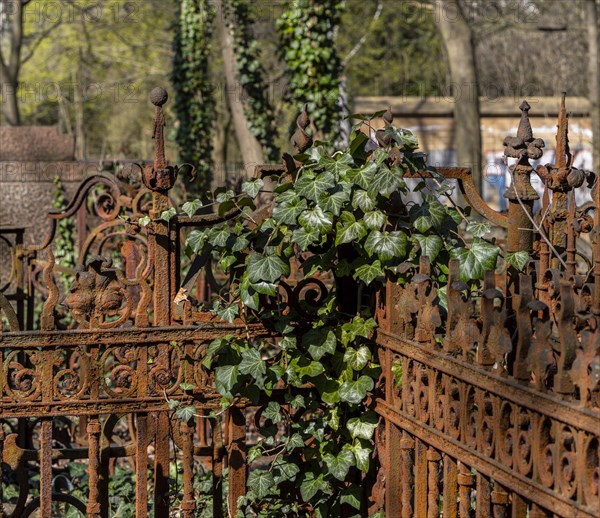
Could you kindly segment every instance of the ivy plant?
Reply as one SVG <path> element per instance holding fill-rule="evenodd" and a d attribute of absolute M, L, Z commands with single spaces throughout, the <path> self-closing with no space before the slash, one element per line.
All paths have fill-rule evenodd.
<path fill-rule="evenodd" d="M 225 0 L 224 4 L 227 27 L 232 36 L 239 82 L 245 94 L 243 98 L 250 131 L 262 145 L 266 156 L 271 160 L 276 159 L 276 150 L 274 143 L 276 136 L 273 107 L 269 98 L 269 92 L 265 80 L 265 71 L 260 59 L 261 51 L 259 42 L 254 35 L 252 26 L 255 21 L 252 6 L 247 0 Z"/>
<path fill-rule="evenodd" d="M 342 64 L 337 52 L 335 37 L 345 2 L 338 0 L 289 0 L 284 11 L 277 21 L 277 27 L 280 37 L 281 58 L 287 64 L 289 83 L 288 97 L 299 107 L 306 104 L 317 129 L 323 136 L 327 137 L 338 128 L 340 109 L 338 105 L 340 93 L 340 78 L 342 70 Z"/>
<path fill-rule="evenodd" d="M 208 0 L 182 0 L 179 4 L 179 17 L 175 29 L 173 67 L 171 82 L 175 91 L 175 109 L 179 122 L 177 137 L 181 160 L 195 165 L 198 177 L 198 192 L 203 192 L 209 187 L 212 174 L 212 128 L 215 115 L 215 106 L 209 69 L 210 45 L 213 28 L 214 13 Z"/>
<path fill-rule="evenodd" d="M 471 241 L 467 244 L 460 235 L 459 224 L 466 220 L 465 212 L 449 201 L 452 187 L 430 169 L 430 179 L 418 178 L 426 167 L 424 154 L 418 152 L 416 138 L 408 131 L 390 125 L 373 132 L 370 117 L 358 116 L 348 149 L 335 150 L 324 142 L 295 158 L 298 168 L 276 179 L 271 213 L 259 219 L 252 199 L 265 187 L 262 179 L 245 182 L 241 195 L 221 188 L 215 195 L 221 215 L 237 207 L 240 217 L 215 227 L 189 233 L 187 250 L 196 254 L 210 254 L 230 279 L 227 295 L 219 297 L 213 310 L 225 321 L 257 319 L 274 329 L 278 339 L 249 339 L 230 336 L 211 342 L 203 364 L 213 370 L 224 408 L 246 399 L 261 407 L 258 418 L 260 441 L 249 450 L 248 494 L 241 499 L 239 516 L 364 516 L 365 480 L 374 470 L 374 437 L 379 417 L 366 405 L 369 396 L 376 388 L 381 372 L 371 339 L 376 327 L 371 308 L 371 292 L 387 277 L 401 283 L 417 269 L 421 255 L 429 256 L 432 267 L 431 276 L 439 289 L 447 282 L 448 260 L 459 257 L 463 279 L 475 285 L 485 271 L 495 267 L 499 249 L 484 238 L 489 228 L 470 226 Z M 288 285 L 313 279 L 315 291 L 296 301 Z M 297 269 L 296 279 L 288 278 Z"/>

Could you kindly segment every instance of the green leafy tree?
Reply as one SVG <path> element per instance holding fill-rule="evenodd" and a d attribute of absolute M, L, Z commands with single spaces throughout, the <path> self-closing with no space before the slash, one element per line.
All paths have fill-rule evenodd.
<path fill-rule="evenodd" d="M 174 45 L 173 69 L 171 79 L 175 93 L 175 109 L 179 122 L 177 133 L 177 142 L 179 146 L 181 159 L 196 166 L 198 175 L 198 186 L 202 192 L 210 185 L 212 170 L 212 126 L 215 115 L 215 109 L 209 69 L 210 46 L 212 32 L 213 14 L 206 0 L 181 0 L 179 20 L 177 24 Z"/>
<path fill-rule="evenodd" d="M 277 25 L 281 40 L 281 57 L 288 67 L 289 87 L 288 97 L 299 107 L 306 104 L 316 127 L 321 136 L 328 138 L 332 130 L 338 128 L 339 117 L 340 77 L 342 66 L 337 50 L 335 38 L 344 3 L 339 0 L 290 0 L 287 8 L 278 20 Z"/>
<path fill-rule="evenodd" d="M 261 61 L 260 43 L 256 38 L 252 28 L 255 21 L 251 3 L 245 0 L 224 0 L 224 13 L 226 17 L 228 29 L 232 36 L 238 79 L 249 129 L 263 147 L 265 157 L 271 160 L 276 160 L 276 149 L 274 145 L 276 134 L 273 109 L 269 95 L 269 89 L 265 79 L 266 74 Z"/>

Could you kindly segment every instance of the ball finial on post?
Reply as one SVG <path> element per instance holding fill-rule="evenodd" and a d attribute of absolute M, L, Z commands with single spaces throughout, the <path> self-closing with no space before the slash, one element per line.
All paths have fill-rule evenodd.
<path fill-rule="evenodd" d="M 155 87 L 150 93 L 150 100 L 155 106 L 160 107 L 166 103 L 168 99 L 168 94 L 165 89 L 160 87 Z"/>

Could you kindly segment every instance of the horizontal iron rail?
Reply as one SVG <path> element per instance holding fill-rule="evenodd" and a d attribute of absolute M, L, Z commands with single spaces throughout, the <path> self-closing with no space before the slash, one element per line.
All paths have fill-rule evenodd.
<path fill-rule="evenodd" d="M 0 349 L 75 347 L 87 345 L 142 345 L 148 342 L 152 344 L 186 340 L 203 341 L 219 338 L 232 334 L 236 335 L 249 334 L 255 337 L 272 334 L 261 324 L 253 324 L 245 325 L 207 322 L 195 325 L 181 326 L 166 326 L 142 328 L 129 328 L 82 330 L 50 331 L 23 331 L 0 333 Z"/>
<path fill-rule="evenodd" d="M 425 349 L 417 343 L 383 330 L 379 328 L 377 342 L 384 347 L 455 378 L 466 382 L 483 390 L 536 412 L 549 416 L 556 420 L 592 434 L 598 434 L 600 413 L 563 400 L 559 399 L 520 384 L 515 380 L 500 376 L 454 357 L 446 353 L 429 348 Z M 561 407 L 566 410 L 562 412 L 557 410 Z"/>
<path fill-rule="evenodd" d="M 588 509 L 579 503 L 563 498 L 554 491 L 545 487 L 525 476 L 515 472 L 492 458 L 478 452 L 458 441 L 453 439 L 432 427 L 414 418 L 399 413 L 389 403 L 377 398 L 375 406 L 375 411 L 386 419 L 419 439 L 443 452 L 451 451 L 461 461 L 506 487 L 560 516 L 578 518 L 596 518 L 596 512 Z"/>

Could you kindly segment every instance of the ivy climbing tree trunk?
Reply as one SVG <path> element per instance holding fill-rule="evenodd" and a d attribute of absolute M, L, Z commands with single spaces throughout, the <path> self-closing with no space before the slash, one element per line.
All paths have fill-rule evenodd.
<path fill-rule="evenodd" d="M 472 168 L 474 182 L 481 193 L 482 187 L 482 143 L 481 138 L 478 84 L 476 69 L 472 31 L 465 17 L 458 0 L 434 0 L 434 18 L 445 47 L 449 66 L 454 98 L 454 147 L 456 151 L 456 158 L 458 166 Z"/>
<path fill-rule="evenodd" d="M 597 0 L 587 0 L 587 9 L 586 13 L 589 45 L 588 54 L 589 63 L 588 68 L 589 85 L 588 90 L 588 96 L 590 103 L 592 126 L 593 169 L 596 173 L 600 173 L 600 77 L 599 62 L 600 32 L 598 28 L 599 21 L 598 16 L 598 4 Z"/>
<path fill-rule="evenodd" d="M 264 157 L 261 144 L 251 132 L 243 101 L 243 91 L 238 77 L 234 47 L 233 38 L 227 26 L 222 0 L 215 0 L 215 8 L 221 43 L 221 47 L 225 73 L 227 97 L 237 142 L 244 163 L 245 175 L 249 176 L 253 174 L 255 165 L 264 163 Z"/>
<path fill-rule="evenodd" d="M 209 188 L 213 173 L 213 130 L 216 113 L 208 62 L 213 23 L 212 10 L 207 0 L 180 0 L 180 12 L 174 40 L 174 53 L 171 80 L 175 94 L 175 109 L 179 122 L 177 137 L 181 161 L 195 165 L 197 171 L 196 189 L 203 194 Z"/>

